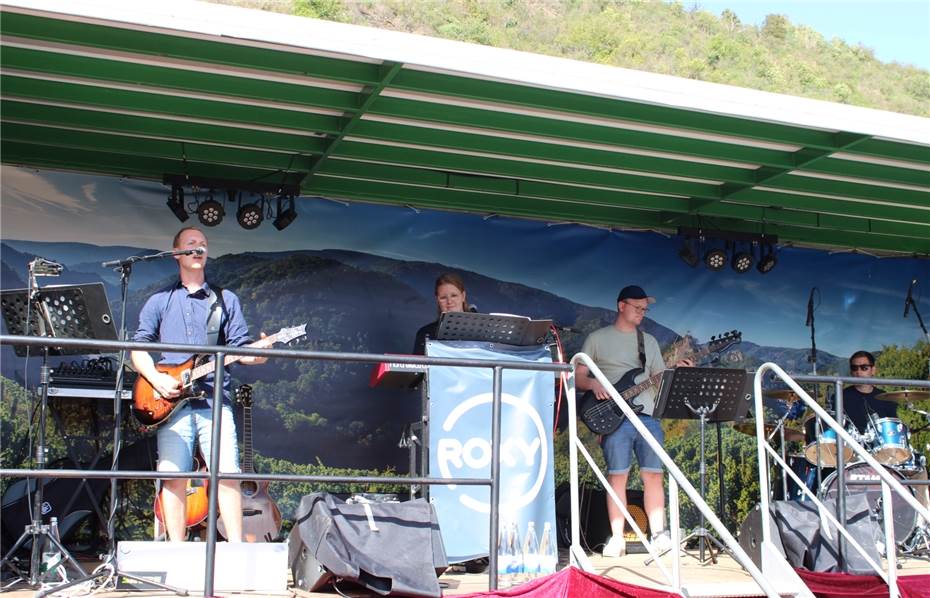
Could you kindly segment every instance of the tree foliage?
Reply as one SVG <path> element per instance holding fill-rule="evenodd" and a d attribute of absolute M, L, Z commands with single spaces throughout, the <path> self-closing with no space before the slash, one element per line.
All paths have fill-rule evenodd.
<path fill-rule="evenodd" d="M 244 6 L 537 53 L 810 98 L 924 116 L 930 116 L 930 73 L 909 65 L 879 62 L 871 48 L 825 37 L 807 26 L 792 23 L 785 15 L 769 14 L 760 25 L 744 23 L 729 9 L 718 15 L 700 9 L 700 3 L 662 2 L 658 0 L 497 0 L 277 0 L 218 0 Z"/>

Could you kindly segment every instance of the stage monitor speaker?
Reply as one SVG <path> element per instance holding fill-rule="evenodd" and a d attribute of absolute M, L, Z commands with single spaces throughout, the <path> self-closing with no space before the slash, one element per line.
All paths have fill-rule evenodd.
<path fill-rule="evenodd" d="M 737 539 L 742 549 L 746 552 L 757 567 L 762 567 L 761 546 L 763 542 L 761 504 L 756 504 L 754 508 L 749 512 L 739 529 Z M 774 519 L 770 519 L 771 540 L 780 553 L 784 555 L 784 548 L 781 542 L 780 533 Z"/>
<path fill-rule="evenodd" d="M 606 543 L 611 534 L 610 523 L 607 513 L 607 492 L 600 487 L 582 485 L 579 492 L 580 496 L 581 538 L 583 545 L 591 551 Z M 556 515 L 559 547 L 569 547 L 571 540 L 571 519 L 570 486 L 563 482 L 556 491 Z M 643 491 L 639 490 L 627 490 L 627 507 L 636 522 L 647 536 L 651 533 L 644 507 Z M 625 534 L 628 543 L 639 541 L 631 527 L 627 524 Z M 631 548 L 628 544 L 628 551 L 634 552 Z"/>

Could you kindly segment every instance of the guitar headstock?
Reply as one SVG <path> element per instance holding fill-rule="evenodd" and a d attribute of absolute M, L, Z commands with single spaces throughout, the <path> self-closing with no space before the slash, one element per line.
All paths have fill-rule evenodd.
<path fill-rule="evenodd" d="M 287 343 L 307 335 L 306 330 L 307 325 L 306 323 L 302 325 L 286 328 L 282 328 L 275 336 L 276 342 Z"/>
<path fill-rule="evenodd" d="M 253 390 L 252 386 L 248 384 L 241 384 L 236 389 L 234 395 L 235 401 L 245 407 L 251 407 Z"/>
<path fill-rule="evenodd" d="M 742 338 L 742 333 L 736 329 L 722 334 L 712 336 L 707 345 L 707 351 L 711 353 L 718 353 L 732 346 L 741 342 Z"/>

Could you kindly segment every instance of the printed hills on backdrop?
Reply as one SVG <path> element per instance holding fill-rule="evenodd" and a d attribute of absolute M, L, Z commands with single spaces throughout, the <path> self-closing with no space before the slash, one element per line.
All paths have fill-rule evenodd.
<path fill-rule="evenodd" d="M 228 254 L 209 261 L 208 279 L 235 292 L 242 301 L 253 335 L 307 322 L 308 336 L 293 348 L 324 351 L 410 354 L 416 330 L 436 317 L 432 286 L 437 275 L 450 269 L 438 263 L 402 261 L 359 252 L 338 250 L 304 251 Z M 261 366 L 234 368 L 233 375 L 238 382 L 254 384 L 255 450 L 263 455 L 301 463 L 322 462 L 329 466 L 381 468 L 391 466 L 406 472 L 407 454 L 396 445 L 404 426 L 420 417 L 419 392 L 368 387 L 371 364 L 349 364 L 332 361 L 298 361 L 281 359 Z M 612 310 L 582 305 L 545 291 L 464 271 L 469 300 L 482 312 L 512 313 L 548 319 L 577 331 L 561 335 L 567 355 L 579 351 L 586 333 L 613 321 Z M 27 262 L 36 254 L 65 265 L 61 278 L 39 280 L 43 284 L 105 283 L 113 314 L 119 313 L 119 277 L 99 265 L 101 260 L 155 252 L 143 248 L 105 247 L 76 243 L 7 242 L 2 243 L 1 288 L 23 288 Z M 134 267 L 127 307 L 127 327 L 133 332 L 142 303 L 153 291 L 170 283 L 177 274 L 174 259 L 162 259 Z M 808 372 L 807 350 L 763 346 L 747 340 L 735 347 L 743 356 L 726 365 L 751 369 L 766 361 L 776 361 L 788 371 Z M 23 362 L 4 346 L 2 375 L 22 382 Z M 679 333 L 647 318 L 644 329 L 655 336 L 663 347 L 679 338 Z M 838 371 L 844 360 L 823 351 L 818 354 L 820 372 Z"/>

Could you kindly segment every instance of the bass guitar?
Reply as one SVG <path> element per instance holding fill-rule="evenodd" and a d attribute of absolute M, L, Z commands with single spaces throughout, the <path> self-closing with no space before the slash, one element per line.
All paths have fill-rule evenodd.
<path fill-rule="evenodd" d="M 185 524 L 188 528 L 196 526 L 201 523 L 207 518 L 209 509 L 208 484 L 207 479 L 188 479 L 185 492 L 185 501 L 186 505 L 185 516 Z M 165 523 L 162 507 L 162 489 L 155 498 L 154 505 L 154 514 L 163 527 Z M 199 455 L 194 457 L 193 471 L 205 472 L 206 468 Z"/>
<path fill-rule="evenodd" d="M 269 495 L 267 481 L 246 480 L 241 482 L 242 520 L 242 539 L 246 542 L 270 542 L 276 539 L 280 533 L 282 521 L 280 512 L 275 502 Z M 248 385 L 240 385 L 236 392 L 236 398 L 243 408 L 243 440 L 242 473 L 254 473 L 252 431 L 252 387 Z M 226 538 L 226 528 L 221 516 L 217 522 L 217 531 Z"/>
<path fill-rule="evenodd" d="M 156 365 L 158 371 L 169 374 L 181 383 L 181 394 L 177 397 L 162 397 L 142 375 L 138 376 L 133 386 L 133 403 L 132 412 L 138 422 L 145 426 L 156 426 L 164 422 L 176 408 L 193 399 L 205 397 L 205 393 L 197 388 L 196 382 L 214 371 L 214 364 L 210 356 L 196 355 L 180 365 Z M 287 343 L 306 335 L 306 323 L 303 325 L 282 329 L 277 333 L 247 346 L 262 348 L 278 343 Z M 231 355 L 224 358 L 224 365 L 229 365 L 240 360 L 244 357 Z"/>
<path fill-rule="evenodd" d="M 587 391 L 582 397 L 578 408 L 579 416 L 589 429 L 596 434 L 601 435 L 610 434 L 621 426 L 626 417 L 616 403 L 612 399 L 598 400 L 593 391 Z M 660 372 L 640 382 L 634 381 L 644 372 L 643 368 L 636 368 L 627 372 L 614 386 L 620 396 L 621 400 L 630 401 L 647 389 L 657 385 L 664 374 Z M 708 344 L 700 350 L 691 352 L 690 357 L 702 358 L 700 364 L 714 363 L 719 357 L 719 353 L 733 345 L 741 342 L 741 333 L 735 330 L 711 338 Z M 681 346 L 674 346 L 675 357 L 669 360 L 674 363 L 689 356 L 679 357 Z M 635 403 L 630 405 L 637 414 L 642 411 L 643 406 Z"/>

